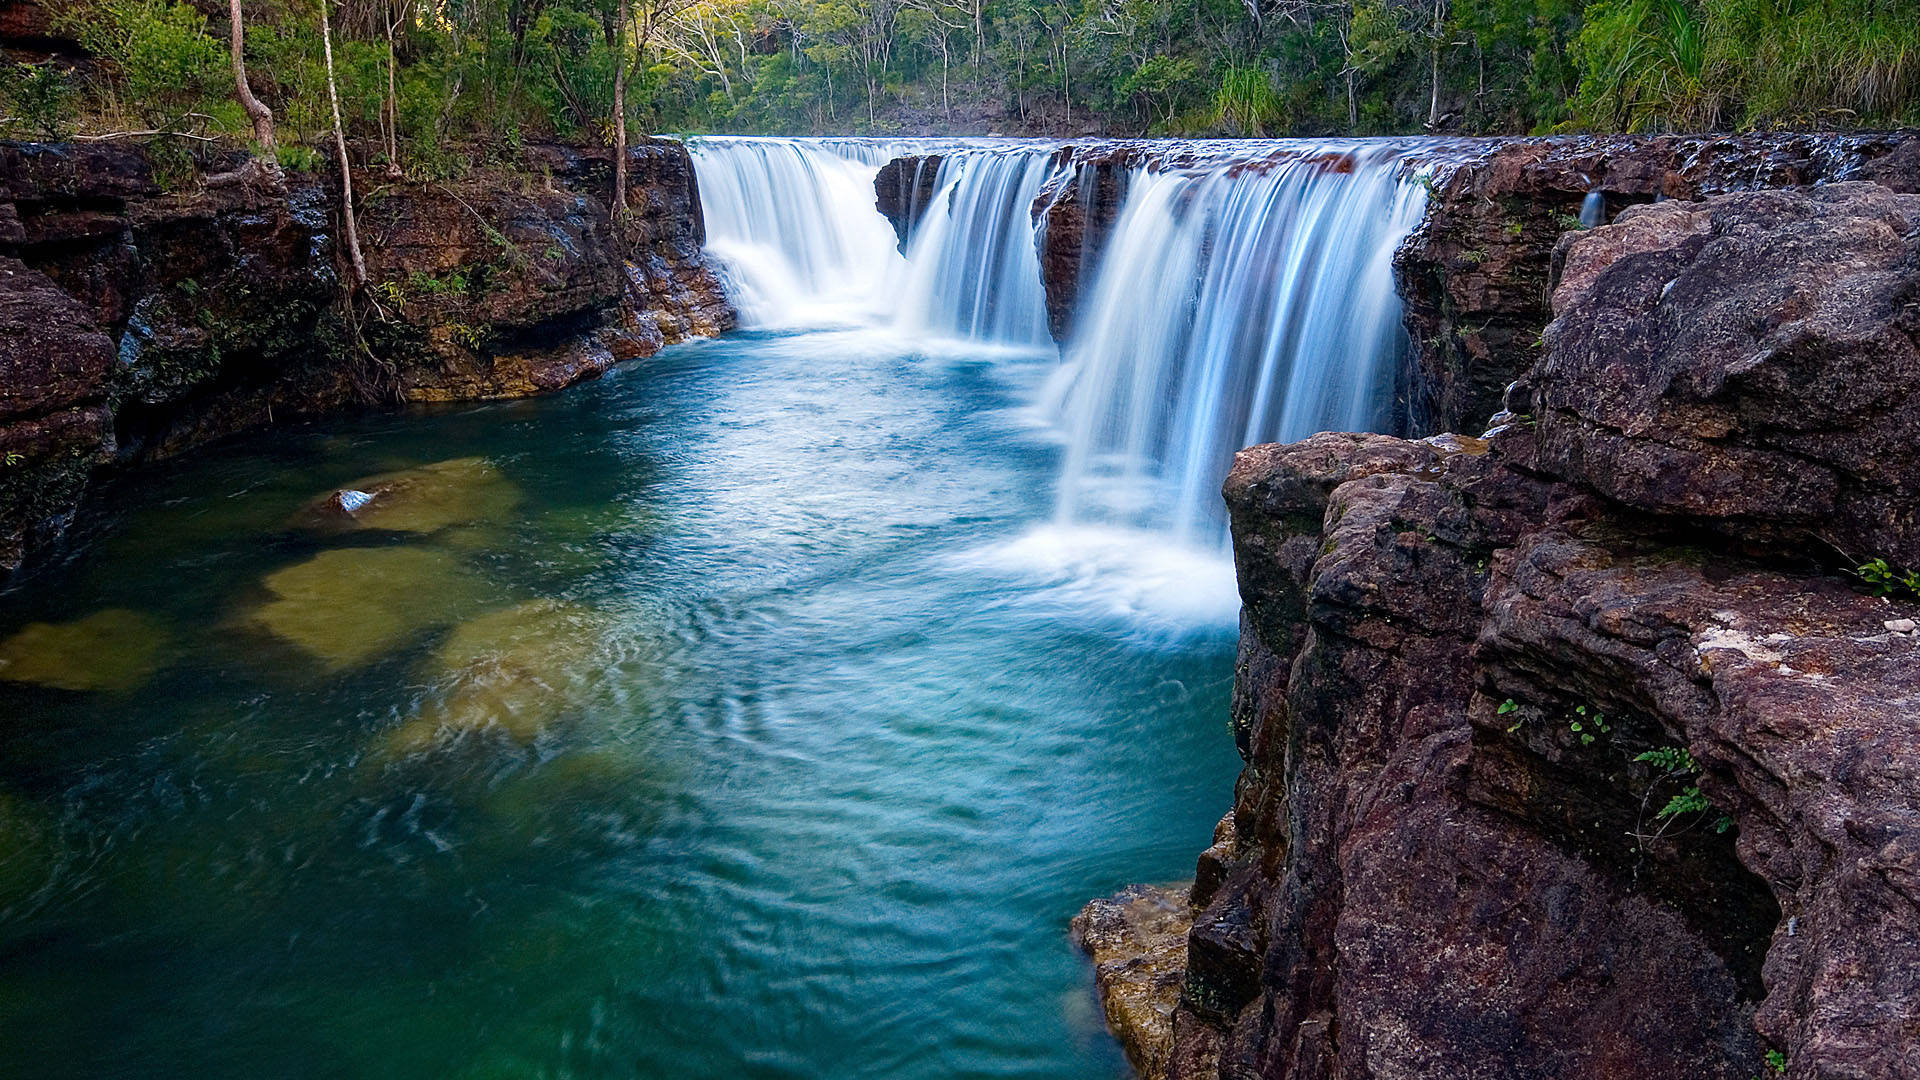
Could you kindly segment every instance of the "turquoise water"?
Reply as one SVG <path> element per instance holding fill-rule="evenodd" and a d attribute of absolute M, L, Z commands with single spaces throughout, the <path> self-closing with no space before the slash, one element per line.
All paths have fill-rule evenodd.
<path fill-rule="evenodd" d="M 918 354 L 868 334 L 816 333 L 697 342 L 548 399 L 302 427 L 226 444 L 128 478 L 111 514 L 86 519 L 88 551 L 0 607 L 2 675 L 0 753 L 0 1077 L 1112 1077 L 1125 1075 L 1065 926 L 1081 903 L 1131 881 L 1184 878 L 1227 802 L 1236 765 L 1225 723 L 1234 636 L 1231 583 L 1215 560 L 1158 549 L 1142 537 L 1048 527 L 1060 449 L 1023 408 L 1056 361 L 1021 355 Z M 375 528 L 331 527 L 301 506 L 357 479 L 396 475 L 413 501 Z"/>

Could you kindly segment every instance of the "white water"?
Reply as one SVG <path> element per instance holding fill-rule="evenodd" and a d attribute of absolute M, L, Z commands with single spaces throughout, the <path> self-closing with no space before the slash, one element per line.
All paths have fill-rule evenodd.
<path fill-rule="evenodd" d="M 1394 374 L 1404 344 L 1389 260 L 1424 210 L 1424 192 L 1397 144 L 1220 143 L 1187 146 L 1177 167 L 1141 167 L 1125 183 L 1125 201 L 1097 263 L 1086 267 L 1072 336 L 1034 404 L 1065 448 L 1053 521 L 1003 552 L 1010 560 L 1071 547 L 1128 575 L 1143 562 L 1115 537 L 1146 537 L 1154 547 L 1216 553 L 1225 537 L 1218 490 L 1235 449 L 1258 442 L 1297 439 L 1320 430 L 1385 430 L 1394 422 Z M 770 329 L 856 325 L 925 345 L 942 341 L 1051 350 L 1032 213 L 1035 196 L 1063 165 L 1058 143 L 1004 141 L 709 138 L 693 145 L 712 253 L 726 265 L 745 325 Z M 875 210 L 874 174 L 896 155 L 942 154 L 933 194 L 901 255 L 893 229 Z M 1059 179 L 1091 194 L 1091 172 Z M 1148 558 L 1161 578 L 1170 562 Z"/>
<path fill-rule="evenodd" d="M 1392 254 L 1424 210 L 1424 189 L 1401 174 L 1395 149 L 1360 149 L 1352 159 L 1304 155 L 1257 170 L 1216 169 L 1142 174 L 1134 179 L 1065 351 L 1066 362 L 1052 389 L 1054 407 L 1066 426 L 1068 451 L 1058 495 L 1060 521 L 1109 521 L 1159 529 L 1186 540 L 1206 541 L 1223 534 L 1218 491 L 1234 450 L 1263 442 L 1294 441 L 1321 430 L 1386 430 L 1393 422 L 1393 380 L 1403 338 L 1391 269 Z"/>

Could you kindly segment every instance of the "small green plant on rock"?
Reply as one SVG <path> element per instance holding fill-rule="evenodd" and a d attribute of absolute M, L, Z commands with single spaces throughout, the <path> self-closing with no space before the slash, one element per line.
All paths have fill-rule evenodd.
<path fill-rule="evenodd" d="M 1875 596 L 1886 597 L 1898 596 L 1920 599 L 1920 571 L 1896 569 L 1883 558 L 1875 558 L 1858 566 L 1853 572 Z"/>
<path fill-rule="evenodd" d="M 1755 1075 L 1751 1080 L 1770 1080 L 1785 1074 L 1787 1062 L 1785 1054 L 1778 1050 L 1770 1050 L 1765 1054 L 1766 1069 L 1763 1073 Z"/>
<path fill-rule="evenodd" d="M 1604 714 L 1595 709 L 1591 710 L 1583 704 L 1574 710 L 1574 718 L 1569 720 L 1569 730 L 1578 736 L 1582 746 L 1590 746 L 1601 736 L 1608 734 L 1612 729 Z"/>
<path fill-rule="evenodd" d="M 1701 768 L 1691 753 L 1683 747 L 1669 746 L 1642 752 L 1633 761 L 1654 766 L 1661 771 L 1642 795 L 1641 825 L 1635 829 L 1634 838 L 1644 846 L 1648 842 L 1666 837 L 1682 822 L 1692 820 L 1680 829 L 1683 833 L 1706 820 L 1693 815 L 1702 815 L 1716 808 L 1702 792 L 1698 783 Z M 1646 812 L 1660 787 L 1668 783 L 1681 783 L 1681 790 L 1651 815 L 1659 827 L 1650 835 L 1645 830 Z M 1735 825 L 1731 817 L 1721 813 L 1710 823 L 1714 833 L 1725 833 Z"/>

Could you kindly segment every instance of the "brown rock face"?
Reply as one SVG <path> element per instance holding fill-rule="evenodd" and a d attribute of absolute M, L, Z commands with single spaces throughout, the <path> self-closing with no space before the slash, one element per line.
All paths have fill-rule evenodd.
<path fill-rule="evenodd" d="M 605 208 L 612 172 L 608 154 L 538 146 L 527 149 L 525 173 L 488 172 L 457 183 L 366 184 L 360 220 L 373 285 L 348 305 L 336 265 L 333 177 L 293 174 L 277 182 L 236 151 L 212 151 L 161 182 L 147 149 L 131 145 L 0 144 L 0 438 L 9 451 L 0 479 L 0 579 L 60 533 L 97 462 L 162 456 L 249 427 L 366 403 L 511 397 L 549 391 L 598 375 L 618 359 L 650 355 L 665 344 L 729 329 L 734 314 L 701 252 L 704 236 L 691 162 L 678 143 L 647 141 L 632 148 L 628 214 L 616 225 Z"/>
<path fill-rule="evenodd" d="M 1417 346 L 1408 405 L 1409 431 L 1479 430 L 1500 406 L 1503 389 L 1540 359 L 1537 334 L 1550 319 L 1549 292 L 1554 247 L 1562 234 L 1575 227 L 1588 194 L 1599 192 L 1607 221 L 1629 206 L 1658 199 L 1689 200 L 1733 192 L 1863 180 L 1900 192 L 1920 192 L 1920 134 L 1853 136 L 1755 133 L 1717 136 L 1626 136 L 1469 140 L 1435 153 L 1429 214 L 1396 256 L 1396 275 L 1407 327 Z"/>
<path fill-rule="evenodd" d="M 1920 195 L 1898 195 L 1873 184 L 1851 183 L 1820 188 L 1805 196 L 1785 192 L 1631 208 L 1614 227 L 1568 237 L 1546 360 L 1534 372 L 1544 466 L 1639 510 L 1692 518 L 1738 537 L 1811 538 L 1837 549 L 1854 565 L 1876 555 L 1907 567 L 1920 561 L 1920 232 Z"/>
<path fill-rule="evenodd" d="M 1228 829 L 1206 857 L 1166 1071 L 1173 1078 L 1698 1077 L 1751 1080 L 1769 1049 L 1785 1053 L 1790 1079 L 1920 1076 L 1920 636 L 1920 600 L 1869 597 L 1803 540 L 1830 527 L 1744 501 L 1720 473 L 1766 455 L 1801 426 L 1829 432 L 1802 460 L 1834 474 L 1832 523 L 1880 521 L 1845 509 L 1870 491 L 1910 507 L 1912 432 L 1898 415 L 1920 374 L 1895 362 L 1910 308 L 1911 198 L 1853 184 L 1810 193 L 1766 193 L 1642 210 L 1570 244 L 1557 321 L 1537 378 L 1540 425 L 1514 421 L 1483 438 L 1329 435 L 1241 452 L 1226 486 L 1245 612 L 1231 722 L 1245 760 Z M 1799 415 L 1766 413 L 1742 379 L 1788 391 L 1769 368 L 1787 363 L 1808 403 Z M 1857 377 L 1889 413 L 1848 413 L 1835 386 Z M 1642 408 L 1653 420 L 1612 424 L 1604 408 Z M 1886 474 L 1848 471 L 1867 458 L 1889 462 Z M 1822 316 L 1849 297 L 1852 320 Z"/>
<path fill-rule="evenodd" d="M 905 156 L 891 160 L 881 167 L 875 178 L 876 208 L 892 225 L 898 238 L 900 250 L 905 251 L 912 231 L 925 212 L 935 194 L 940 167 L 944 159 L 941 154 Z"/>
<path fill-rule="evenodd" d="M 1085 148 L 1070 150 L 1079 172 L 1062 172 L 1035 196 L 1034 216 L 1041 226 L 1038 248 L 1050 330 L 1056 341 L 1064 342 L 1071 332 L 1074 310 L 1115 224 L 1124 199 L 1134 157 L 1122 148 Z"/>
<path fill-rule="evenodd" d="M 1070 930 L 1074 943 L 1092 957 L 1109 1026 L 1119 1037 L 1133 1066 L 1148 1080 L 1162 1080 L 1167 1076 L 1173 1044 L 1173 1019 L 1186 967 L 1187 942 L 1194 914 L 1187 887 L 1133 886 L 1114 897 L 1092 901 L 1072 922 Z"/>

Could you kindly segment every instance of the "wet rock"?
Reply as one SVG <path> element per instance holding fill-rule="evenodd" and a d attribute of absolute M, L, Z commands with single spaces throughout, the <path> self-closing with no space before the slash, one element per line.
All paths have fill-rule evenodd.
<path fill-rule="evenodd" d="M 293 523 L 298 527 L 326 530 L 373 529 L 426 534 L 458 525 L 508 520 L 521 499 L 521 490 L 483 458 L 470 456 L 358 479 L 309 503 L 294 515 Z"/>
<path fill-rule="evenodd" d="M 537 600 L 477 617 L 456 627 L 435 651 L 428 673 L 445 691 L 382 741 L 387 757 L 405 757 L 481 732 L 496 731 L 514 743 L 529 744 L 571 707 L 578 707 L 583 677 L 596 668 L 588 661 L 601 644 L 602 621 L 593 611 L 548 600 Z"/>
<path fill-rule="evenodd" d="M 0 681 L 27 683 L 65 690 L 128 692 L 145 685 L 162 665 L 170 636 L 155 619 L 126 609 L 105 609 L 69 623 L 32 623 L 0 642 Z"/>
<path fill-rule="evenodd" d="M 1070 931 L 1074 943 L 1094 960 L 1097 985 L 1109 1026 L 1137 1071 L 1147 1080 L 1165 1080 L 1173 1047 L 1173 1016 L 1186 968 L 1186 937 L 1194 919 L 1186 886 L 1133 886 L 1113 897 L 1091 901 L 1072 921 Z"/>
<path fill-rule="evenodd" d="M 1408 391 L 1408 428 L 1414 433 L 1483 430 L 1500 405 L 1502 390 L 1541 357 L 1537 336 L 1552 317 L 1548 300 L 1555 246 L 1562 234 L 1579 228 L 1578 216 L 1589 195 L 1599 192 L 1604 220 L 1613 221 L 1625 208 L 1657 200 L 1695 200 L 1726 193 L 1861 180 L 1898 192 L 1920 192 L 1920 137 L 1910 133 L 1879 135 L 1821 135 L 1755 132 L 1737 135 L 1601 136 L 1475 140 L 1434 146 L 1429 214 L 1395 256 L 1396 281 L 1415 350 Z"/>
<path fill-rule="evenodd" d="M 333 549 L 268 575 L 262 585 L 272 598 L 246 612 L 245 622 L 301 650 L 333 671 L 362 665 L 406 643 L 431 628 L 455 622 L 484 601 L 490 588 L 448 552 L 423 546 Z"/>
<path fill-rule="evenodd" d="M 1124 146 L 1106 147 L 1099 145 L 1069 150 L 1078 172 L 1061 172 L 1036 195 L 1033 213 L 1041 227 L 1038 250 L 1050 329 L 1056 341 L 1064 342 L 1071 332 L 1073 315 L 1082 291 L 1087 288 L 1122 207 L 1131 170 L 1138 162 L 1138 152 Z"/>
<path fill-rule="evenodd" d="M 881 167 L 875 176 L 876 208 L 892 225 L 898 237 L 900 250 L 904 253 L 913 230 L 926 211 L 937 189 L 938 176 L 944 157 L 937 154 L 909 155 L 893 159 Z"/>

